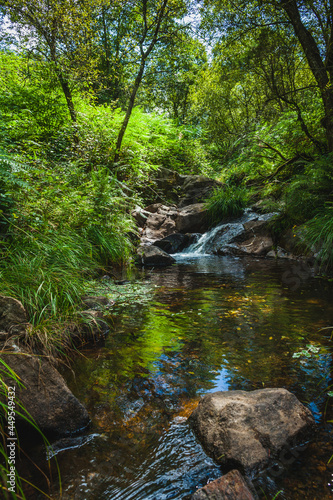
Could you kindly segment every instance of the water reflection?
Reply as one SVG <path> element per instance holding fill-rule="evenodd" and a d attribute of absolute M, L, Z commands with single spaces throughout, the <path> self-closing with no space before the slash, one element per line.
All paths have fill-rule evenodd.
<path fill-rule="evenodd" d="M 263 485 L 268 498 L 281 488 L 285 491 L 278 498 L 292 499 L 329 498 L 330 466 L 326 464 L 333 453 L 330 423 L 324 423 L 333 416 L 327 389 L 331 382 L 331 330 L 319 330 L 333 323 L 333 287 L 329 283 L 309 278 L 293 293 L 284 282 L 282 277 L 291 264 L 257 259 L 240 259 L 210 256 L 190 259 L 168 269 L 147 271 L 146 276 L 156 290 L 152 302 L 128 304 L 112 318 L 114 329 L 103 347 L 89 349 L 76 362 L 74 378 L 66 374 L 72 390 L 86 406 L 92 417 L 94 438 L 80 448 L 59 452 L 58 457 L 64 486 L 64 498 L 126 500 L 180 499 L 222 473 L 203 452 L 188 427 L 186 419 L 203 393 L 218 390 L 238 389 L 251 390 L 264 387 L 286 387 L 313 409 L 322 429 L 316 442 L 307 452 L 307 462 L 301 457 L 291 472 L 278 479 L 269 480 Z M 303 349 L 306 343 L 320 347 L 319 353 L 308 358 L 293 358 L 294 353 Z"/>

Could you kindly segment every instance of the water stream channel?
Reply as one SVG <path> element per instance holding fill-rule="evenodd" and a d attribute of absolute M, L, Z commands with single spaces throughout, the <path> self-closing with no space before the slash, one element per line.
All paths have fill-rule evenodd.
<path fill-rule="evenodd" d="M 250 390 L 266 387 L 285 387 L 312 409 L 318 425 L 318 431 L 302 456 L 294 459 L 283 473 L 269 477 L 259 485 L 258 493 L 261 499 L 271 499 L 280 490 L 278 498 L 290 500 L 302 499 L 321 500 L 333 497 L 333 463 L 328 463 L 333 453 L 333 397 L 327 396 L 330 391 L 332 362 L 333 283 L 313 276 L 310 268 L 296 262 L 254 258 L 219 257 L 191 252 L 177 255 L 177 264 L 168 268 L 137 271 L 139 301 L 130 300 L 112 311 L 112 329 L 103 343 L 83 349 L 82 356 L 77 357 L 72 371 L 65 372 L 69 387 L 90 412 L 92 425 L 85 435 L 56 443 L 53 448 L 62 474 L 63 499 L 98 500 L 153 500 L 182 499 L 224 472 L 204 452 L 187 424 L 187 419 L 202 395 L 210 391 L 239 389 Z M 125 296 L 132 284 L 119 286 L 119 297 Z"/>

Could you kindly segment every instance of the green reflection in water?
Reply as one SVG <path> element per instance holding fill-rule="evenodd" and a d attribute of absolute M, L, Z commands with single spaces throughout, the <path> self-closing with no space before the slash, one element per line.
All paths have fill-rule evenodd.
<path fill-rule="evenodd" d="M 112 328 L 104 346 L 85 351 L 86 358 L 78 358 L 75 368 L 76 379 L 71 382 L 72 389 L 89 410 L 95 425 L 108 435 L 109 448 L 119 448 L 121 442 L 122 463 L 132 470 L 124 475 L 124 484 L 135 482 L 136 474 L 131 468 L 134 463 L 138 469 L 143 454 L 148 454 L 176 415 L 188 415 L 201 394 L 214 389 L 238 389 L 251 390 L 263 387 L 285 387 L 296 394 L 302 401 L 310 403 L 318 421 L 323 421 L 323 411 L 327 419 L 331 411 L 324 389 L 330 384 L 331 360 L 331 344 L 329 331 L 323 333 L 320 329 L 333 323 L 333 289 L 331 285 L 313 280 L 306 282 L 297 290 L 292 292 L 285 286 L 281 277 L 285 268 L 274 263 L 232 261 L 233 273 L 223 271 L 223 260 L 216 260 L 204 272 L 195 266 L 176 266 L 168 270 L 150 272 L 148 276 L 155 294 L 152 300 L 138 303 L 127 301 L 112 318 Z M 328 493 L 324 489 L 326 468 L 318 481 L 317 472 L 311 472 L 308 479 L 296 480 L 285 498 L 296 499 L 300 482 L 320 481 L 322 499 Z M 293 358 L 293 354 L 311 343 L 321 348 L 318 355 L 305 360 Z M 155 468 L 168 468 L 168 458 L 163 455 Z M 105 460 L 108 452 L 94 451 L 96 460 Z M 131 492 L 126 498 L 154 498 L 145 493 L 137 497 Z M 157 496 L 162 490 L 156 472 L 155 483 Z M 188 492 L 179 479 L 179 492 Z M 111 473 L 108 483 L 115 496 L 111 485 L 114 480 Z M 332 453 L 325 451 L 328 460 Z M 314 491 L 309 487 L 309 496 Z"/>

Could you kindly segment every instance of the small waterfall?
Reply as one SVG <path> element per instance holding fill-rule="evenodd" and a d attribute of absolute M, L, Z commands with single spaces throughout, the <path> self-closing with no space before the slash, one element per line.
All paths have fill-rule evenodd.
<path fill-rule="evenodd" d="M 197 242 L 192 244 L 177 255 L 184 257 L 192 257 L 216 254 L 222 248 L 227 245 L 232 245 L 234 240 L 245 231 L 244 224 L 253 221 L 267 221 L 272 218 L 275 213 L 263 214 L 254 213 L 251 209 L 246 209 L 243 215 L 238 219 L 221 224 L 201 235 Z"/>

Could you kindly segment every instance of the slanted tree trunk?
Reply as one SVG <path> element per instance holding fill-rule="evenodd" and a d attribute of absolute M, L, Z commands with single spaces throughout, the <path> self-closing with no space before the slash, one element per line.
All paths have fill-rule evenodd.
<path fill-rule="evenodd" d="M 142 14 L 144 26 L 143 33 L 139 45 L 141 57 L 139 70 L 134 83 L 131 94 L 125 117 L 124 119 L 117 138 L 116 146 L 116 150 L 114 158 L 114 164 L 118 163 L 119 159 L 122 142 L 124 137 L 135 102 L 136 95 L 142 80 L 145 68 L 145 64 L 157 41 L 163 19 L 164 19 L 166 8 L 169 0 L 163 0 L 156 19 L 155 29 L 153 31 L 151 40 L 146 50 L 144 50 L 145 44 L 146 43 L 150 28 L 147 18 L 147 0 L 143 0 L 142 5 Z"/>
<path fill-rule="evenodd" d="M 116 147 L 116 151 L 114 159 L 114 163 L 117 163 L 119 160 L 119 156 L 122 143 L 124 135 L 126 131 L 129 121 L 134 105 L 137 92 L 141 83 L 144 72 L 145 66 L 145 59 L 141 60 L 140 68 L 133 86 L 130 98 L 125 117 L 119 132 L 117 139 Z"/>
<path fill-rule="evenodd" d="M 76 123 L 77 119 L 75 107 L 73 101 L 72 94 L 67 80 L 65 80 L 60 70 L 56 69 L 56 73 L 59 81 L 65 97 L 68 109 L 71 119 L 72 123 Z"/>
<path fill-rule="evenodd" d="M 333 66 L 332 62 L 333 56 L 332 42 L 328 47 L 325 62 L 323 59 L 318 46 L 313 36 L 303 23 L 300 14 L 296 0 L 282 0 L 278 3 L 285 11 L 294 29 L 294 31 L 302 47 L 311 70 L 315 78 L 321 93 L 325 114 L 322 123 L 326 130 L 327 147 L 329 152 L 333 152 L 333 91 L 331 83 L 333 76 Z"/>

